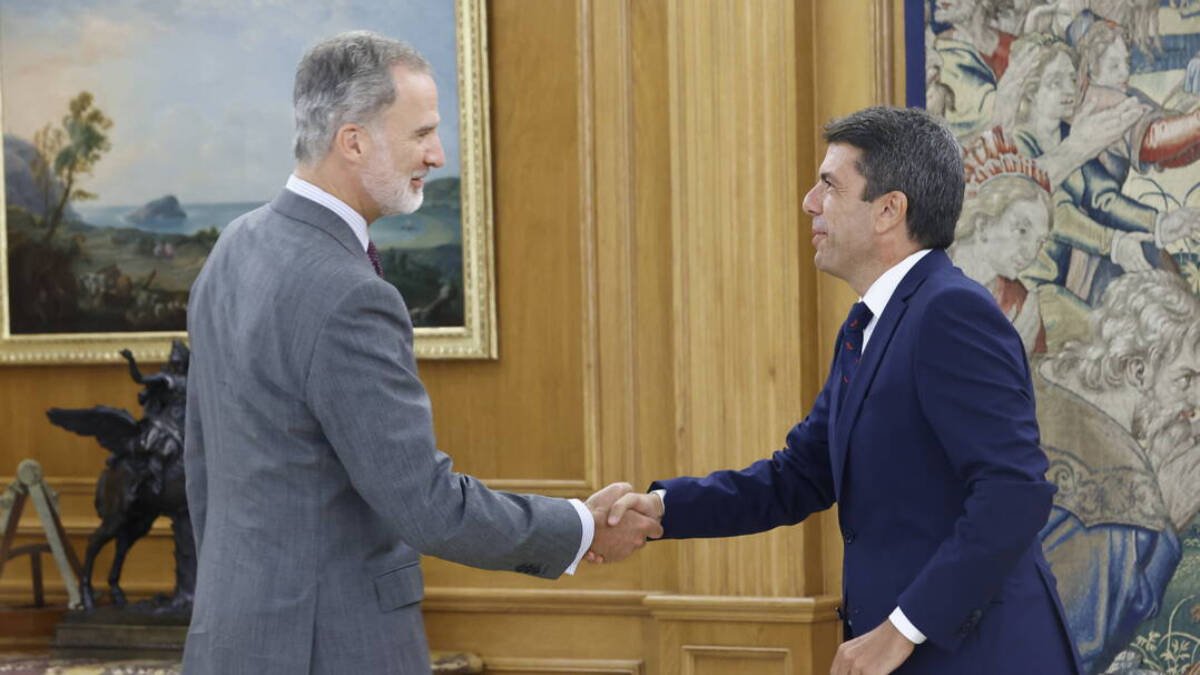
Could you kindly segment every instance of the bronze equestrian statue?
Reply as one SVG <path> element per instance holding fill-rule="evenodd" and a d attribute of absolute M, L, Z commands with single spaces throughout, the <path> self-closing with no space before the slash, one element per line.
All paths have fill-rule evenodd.
<path fill-rule="evenodd" d="M 143 408 L 143 418 L 136 420 L 125 410 L 101 405 L 86 409 L 50 409 L 47 414 L 51 422 L 77 434 L 94 437 L 111 453 L 96 485 L 95 506 L 102 522 L 89 539 L 80 586 L 85 612 L 96 608 L 91 580 L 94 561 L 102 546 L 115 538 L 116 548 L 108 582 L 114 606 L 123 607 L 127 600 L 118 583 L 125 557 L 133 543 L 148 533 L 157 516 L 164 515 L 171 519 L 175 550 L 176 584 L 172 596 L 155 598 L 146 608 L 159 612 L 190 612 L 195 587 L 196 573 L 196 549 L 186 500 L 183 449 L 187 370 L 190 352 L 180 341 L 174 341 L 168 362 L 160 372 L 143 377 L 131 352 L 124 350 L 120 353 L 128 361 L 131 378 L 144 388 L 137 397 Z"/>

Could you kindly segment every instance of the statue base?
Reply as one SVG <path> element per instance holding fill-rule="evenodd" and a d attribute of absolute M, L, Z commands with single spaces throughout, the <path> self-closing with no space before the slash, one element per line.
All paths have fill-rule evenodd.
<path fill-rule="evenodd" d="M 66 613 L 56 628 L 51 647 L 54 656 L 64 658 L 149 659 L 179 659 L 182 655 L 190 618 L 189 611 L 156 611 L 139 607 L 140 603 L 124 608 L 100 607 L 92 611 L 73 611 Z"/>

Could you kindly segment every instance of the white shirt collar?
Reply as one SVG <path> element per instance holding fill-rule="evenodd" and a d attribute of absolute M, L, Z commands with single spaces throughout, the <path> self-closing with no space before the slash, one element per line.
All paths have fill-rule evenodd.
<path fill-rule="evenodd" d="M 331 210 L 341 218 L 351 229 L 361 244 L 364 251 L 368 248 L 369 240 L 367 224 L 364 217 L 344 202 L 313 184 L 299 178 L 295 174 L 291 174 L 288 179 L 285 188 L 298 195 L 311 200 Z"/>
<path fill-rule="evenodd" d="M 883 273 L 869 288 L 860 300 L 865 303 L 872 313 L 872 319 L 864 330 L 863 350 L 864 351 L 879 318 L 901 282 L 907 274 L 923 257 L 933 249 L 922 249 L 910 255 Z"/>

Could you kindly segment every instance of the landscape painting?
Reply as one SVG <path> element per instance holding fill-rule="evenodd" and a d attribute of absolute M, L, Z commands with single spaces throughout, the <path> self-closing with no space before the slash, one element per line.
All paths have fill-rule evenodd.
<path fill-rule="evenodd" d="M 431 62 L 437 83 L 446 166 L 431 172 L 420 211 L 375 222 L 370 235 L 379 248 L 385 278 L 399 288 L 414 319 L 418 356 L 474 357 L 495 355 L 490 280 L 490 214 L 486 210 L 486 81 L 477 71 L 485 62 L 482 43 L 461 44 L 459 36 L 479 34 L 481 3 L 347 0 L 328 2 L 293 0 L 247 3 L 225 0 L 79 0 L 29 3 L 22 0 L 0 0 L 0 122 L 3 128 L 5 190 L 0 235 L 0 362 L 114 361 L 121 347 L 132 346 L 142 359 L 165 355 L 171 339 L 185 333 L 188 291 L 223 228 L 235 218 L 272 200 L 293 169 L 291 91 L 295 67 L 307 47 L 344 30 L 365 29 L 409 41 Z"/>

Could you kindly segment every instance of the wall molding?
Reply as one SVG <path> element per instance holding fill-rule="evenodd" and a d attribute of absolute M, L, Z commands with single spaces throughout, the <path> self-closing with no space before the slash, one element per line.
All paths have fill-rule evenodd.
<path fill-rule="evenodd" d="M 786 675 L 794 672 L 792 654 L 791 649 L 779 648 L 740 647 L 714 645 L 682 645 L 681 650 L 684 656 L 683 663 L 683 675 L 692 675 L 698 671 L 697 662 L 700 658 L 745 661 L 779 661 L 781 668 L 780 673 Z"/>
<path fill-rule="evenodd" d="M 657 621 L 745 622 L 788 623 L 810 624 L 835 621 L 840 598 L 836 596 L 791 597 L 701 596 L 650 594 L 643 600 L 645 605 Z"/>
<path fill-rule="evenodd" d="M 486 672 L 559 673 L 572 673 L 606 675 L 642 675 L 644 671 L 644 663 L 639 660 L 601 659 L 572 659 L 525 657 L 496 657 L 485 659 Z"/>
<path fill-rule="evenodd" d="M 21 577 L 15 576 L 0 579 L 0 603 L 11 606 L 27 605 L 33 601 L 32 587 L 28 574 L 28 564 L 23 561 L 10 561 L 9 565 L 25 574 Z M 120 585 L 132 602 L 161 593 L 171 593 L 174 589 L 174 580 L 161 582 L 123 581 Z M 44 580 L 45 601 L 51 605 L 66 605 L 68 597 L 61 580 L 56 576 L 48 576 Z M 100 569 L 94 570 L 93 582 L 99 603 L 107 602 L 108 585 L 104 578 L 108 573 L 105 567 L 102 574 Z M 6 571 L 11 568 L 6 565 Z"/>
<path fill-rule="evenodd" d="M 832 595 L 787 598 L 765 597 L 676 595 L 659 591 L 502 589 L 455 587 L 427 587 L 423 606 L 426 611 L 486 613 L 534 613 L 651 616 L 658 621 L 753 622 L 810 624 L 837 621 L 836 611 L 841 599 Z"/>
<path fill-rule="evenodd" d="M 100 524 L 101 520 L 96 516 L 71 515 L 60 517 L 64 530 L 69 537 L 81 537 L 87 539 Z M 45 538 L 45 531 L 36 516 L 28 517 L 23 514 L 16 531 L 17 536 L 34 537 L 40 539 Z M 169 519 L 164 516 L 156 520 L 146 538 L 173 538 Z"/>
<path fill-rule="evenodd" d="M 595 491 L 595 481 L 587 480 L 530 479 L 479 479 L 491 489 L 513 492 L 534 493 L 553 497 L 576 498 L 585 498 Z"/>
<path fill-rule="evenodd" d="M 879 104 L 894 104 L 894 81 L 895 65 L 894 48 L 896 39 L 894 35 L 894 0 L 874 0 L 871 10 L 871 21 L 870 40 L 875 68 L 873 82 L 875 102 Z"/>
<path fill-rule="evenodd" d="M 95 477 L 52 475 L 44 476 L 44 482 L 58 494 L 67 495 L 85 495 L 90 496 L 94 494 L 96 483 L 99 477 L 99 471 Z M 17 479 L 14 475 L 0 475 L 0 485 L 8 485 Z"/>
<path fill-rule="evenodd" d="M 607 615 L 648 616 L 650 611 L 642 604 L 647 592 L 636 591 L 508 589 L 427 587 L 423 607 L 425 611 L 477 613 L 505 613 Z"/>

